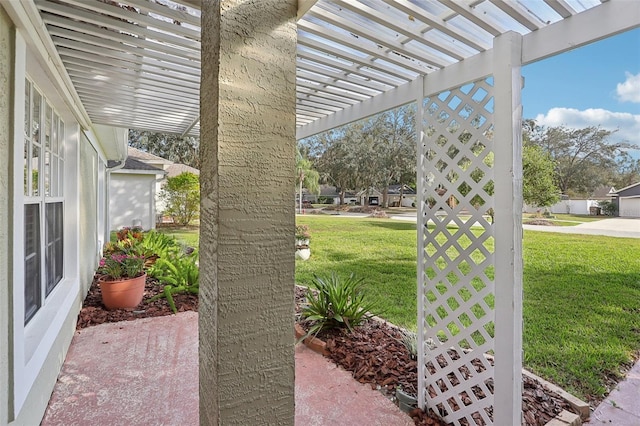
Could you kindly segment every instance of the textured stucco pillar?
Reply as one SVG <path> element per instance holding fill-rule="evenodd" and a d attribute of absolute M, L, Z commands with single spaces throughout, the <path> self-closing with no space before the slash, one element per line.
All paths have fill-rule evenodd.
<path fill-rule="evenodd" d="M 11 366 L 9 362 L 12 345 L 10 339 L 10 302 L 12 295 L 10 290 L 9 257 L 11 242 L 11 222 L 10 218 L 11 206 L 9 172 L 13 169 L 9 161 L 12 157 L 10 146 L 12 139 L 12 120 L 14 115 L 12 111 L 13 93 L 11 88 L 13 83 L 14 34 L 15 30 L 11 21 L 0 5 L 0 93 L 3 93 L 0 97 L 0 425 L 7 424 L 9 419 L 12 415 L 9 403 L 11 397 L 8 393 L 10 388 L 9 374 Z"/>
<path fill-rule="evenodd" d="M 293 249 L 294 209 L 295 96 L 296 0 L 228 1 L 202 1 L 201 156 L 200 304 L 199 315 L 200 349 L 200 421 L 202 425 L 232 424 L 251 425 L 294 424 L 294 352 L 293 319 L 294 257 Z"/>

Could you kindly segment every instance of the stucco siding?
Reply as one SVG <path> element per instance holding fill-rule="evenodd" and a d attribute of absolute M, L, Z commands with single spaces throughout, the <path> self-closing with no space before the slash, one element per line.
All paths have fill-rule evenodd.
<path fill-rule="evenodd" d="M 111 230 L 115 230 L 125 227 L 132 227 L 135 221 L 140 221 L 142 227 L 146 230 L 155 228 L 155 183 L 156 175 L 152 174 L 135 174 L 117 173 L 113 172 L 110 176 L 109 183 L 109 208 L 110 226 Z"/>
<path fill-rule="evenodd" d="M 6 94 L 0 97 L 0 425 L 7 424 L 10 415 L 9 410 L 9 372 L 11 367 L 10 358 L 12 343 L 10 339 L 10 300 L 12 296 L 10 289 L 10 272 L 9 254 L 11 245 L 11 200 L 9 196 L 11 183 L 10 176 L 12 152 L 10 148 L 12 139 L 12 94 L 14 43 L 14 29 L 12 23 L 0 4 L 0 93 Z"/>
<path fill-rule="evenodd" d="M 199 323 L 200 339 L 200 425 L 294 425 L 294 353 L 293 320 L 294 258 L 293 254 L 295 165 L 295 104 L 296 0 L 232 0 L 225 2 L 203 2 L 201 112 L 201 175 L 200 265 L 201 271 Z"/>

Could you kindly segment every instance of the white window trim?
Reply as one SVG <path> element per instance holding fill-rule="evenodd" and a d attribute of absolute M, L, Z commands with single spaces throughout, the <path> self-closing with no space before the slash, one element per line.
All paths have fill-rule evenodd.
<path fill-rule="evenodd" d="M 13 215 L 14 219 L 13 254 L 13 392 L 14 415 L 17 417 L 27 398 L 65 324 L 70 312 L 74 309 L 80 290 L 78 252 L 78 207 L 79 127 L 67 112 L 63 120 L 65 124 L 65 161 L 63 186 L 64 202 L 64 277 L 52 291 L 43 303 L 40 309 L 27 325 L 24 324 L 24 204 L 26 200 L 23 188 L 23 166 L 15 167 L 13 179 Z M 14 147 L 22 147 L 24 143 L 24 124 L 25 80 L 28 62 L 34 74 L 28 76 L 42 91 L 42 95 L 61 112 L 59 97 L 55 94 L 53 85 L 45 78 L 46 74 L 34 58 L 28 58 L 27 45 L 21 31 L 16 31 L 15 43 L 14 102 Z M 13 164 L 23 165 L 23 149 L 14 149 Z"/>

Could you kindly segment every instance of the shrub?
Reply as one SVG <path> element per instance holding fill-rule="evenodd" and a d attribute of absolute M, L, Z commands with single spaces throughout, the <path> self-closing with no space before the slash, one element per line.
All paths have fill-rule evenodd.
<path fill-rule="evenodd" d="M 365 300 L 362 290 L 362 279 L 357 279 L 352 273 L 346 280 L 334 273 L 329 277 L 315 277 L 305 295 L 306 303 L 302 311 L 302 318 L 315 322 L 310 328 L 306 336 L 317 333 L 324 329 L 337 328 L 346 328 L 351 330 L 373 316 L 371 312 L 377 308 L 374 304 Z"/>
<path fill-rule="evenodd" d="M 615 203 L 611 201 L 603 200 L 598 202 L 599 207 L 602 209 L 602 213 L 607 216 L 615 216 L 617 213 L 617 207 Z"/>
<path fill-rule="evenodd" d="M 172 295 L 183 292 L 199 294 L 199 268 L 197 264 L 198 254 L 196 249 L 190 254 L 185 254 L 173 257 L 163 258 L 158 259 L 154 265 L 155 271 L 155 277 L 162 284 L 164 284 L 163 292 L 150 299 L 149 303 L 162 298 L 166 298 L 169 305 L 174 313 L 178 312 Z"/>
<path fill-rule="evenodd" d="M 175 222 L 183 226 L 187 225 L 193 220 L 199 218 L 200 189 L 198 176 L 189 172 L 184 172 L 179 175 L 168 179 L 159 196 L 166 202 L 166 208 L 164 214 L 172 217 Z"/>

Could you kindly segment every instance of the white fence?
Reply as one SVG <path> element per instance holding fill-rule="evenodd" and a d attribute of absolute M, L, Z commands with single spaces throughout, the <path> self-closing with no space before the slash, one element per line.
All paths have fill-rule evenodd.
<path fill-rule="evenodd" d="M 565 214 L 588 215 L 590 214 L 590 207 L 598 207 L 599 200 L 585 199 L 580 200 L 563 200 L 548 208 L 552 214 Z M 546 208 L 533 206 L 524 205 L 524 213 L 535 213 L 539 210 L 543 210 Z"/>

